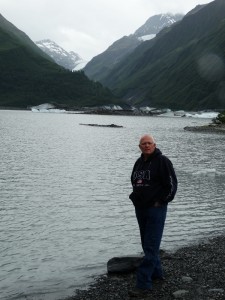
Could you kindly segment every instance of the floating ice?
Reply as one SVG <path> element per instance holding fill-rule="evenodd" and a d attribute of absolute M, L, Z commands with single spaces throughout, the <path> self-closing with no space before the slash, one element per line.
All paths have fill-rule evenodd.
<path fill-rule="evenodd" d="M 216 169 L 214 168 L 210 169 L 205 169 L 199 170 L 193 173 L 192 174 L 197 176 L 202 175 L 206 176 L 215 177 L 216 173 Z"/>
<path fill-rule="evenodd" d="M 205 112 L 201 113 L 193 113 L 195 114 L 185 113 L 186 118 L 187 117 L 202 118 L 208 118 L 212 119 L 217 117 L 218 116 L 218 112 Z"/>
<path fill-rule="evenodd" d="M 67 111 L 63 109 L 56 109 L 54 106 L 54 105 L 47 103 L 44 104 L 42 104 L 37 106 L 31 107 L 31 111 L 34 112 L 51 113 L 64 113 Z"/>

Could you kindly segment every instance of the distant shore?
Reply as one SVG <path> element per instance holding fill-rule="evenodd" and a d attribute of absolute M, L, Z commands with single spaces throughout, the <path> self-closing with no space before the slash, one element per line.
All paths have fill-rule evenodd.
<path fill-rule="evenodd" d="M 225 124 L 207 124 L 209 125 L 195 126 L 190 126 L 184 127 L 184 130 L 189 131 L 195 132 L 210 133 L 218 133 L 225 134 Z"/>
<path fill-rule="evenodd" d="M 225 300 L 225 269 L 224 262 L 225 236 L 219 236 L 195 245 L 179 249 L 173 254 L 162 253 L 161 257 L 163 266 L 165 273 L 165 281 L 154 281 L 153 286 L 153 291 L 150 297 L 144 299 L 153 300 L 170 300 L 174 299 L 193 300 Z M 133 299 L 128 296 L 128 290 L 132 289 L 135 283 L 135 273 L 120 275 L 103 275 L 97 278 L 93 284 L 86 290 L 78 290 L 75 296 L 66 298 L 66 300 L 126 300 Z"/>

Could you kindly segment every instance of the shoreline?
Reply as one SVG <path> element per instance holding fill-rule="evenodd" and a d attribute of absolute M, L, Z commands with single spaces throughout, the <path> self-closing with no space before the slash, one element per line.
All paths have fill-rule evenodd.
<path fill-rule="evenodd" d="M 225 235 L 222 235 L 202 241 L 198 244 L 185 247 L 179 249 L 175 252 L 170 254 L 162 251 L 161 256 L 162 263 L 165 273 L 165 281 L 153 281 L 153 291 L 150 296 L 140 299 L 159 300 L 181 299 L 186 300 L 224 300 L 225 298 Z M 97 277 L 87 290 L 76 290 L 76 294 L 63 300 L 123 300 L 136 299 L 128 297 L 128 291 L 134 287 L 135 281 L 135 271 L 127 274 L 105 274 Z"/>
<path fill-rule="evenodd" d="M 210 133 L 216 133 L 225 134 L 225 124 L 207 124 L 209 125 L 195 126 L 188 126 L 184 127 L 184 130 L 193 132 Z"/>

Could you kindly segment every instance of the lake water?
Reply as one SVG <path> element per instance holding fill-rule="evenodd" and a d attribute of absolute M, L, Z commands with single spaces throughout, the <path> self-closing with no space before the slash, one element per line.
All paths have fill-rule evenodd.
<path fill-rule="evenodd" d="M 115 256 L 137 254 L 142 251 L 133 207 L 128 197 L 131 190 L 130 175 L 134 162 L 140 154 L 138 144 L 140 136 L 146 133 L 152 133 L 155 137 L 158 148 L 172 160 L 178 177 L 179 187 L 175 200 L 169 205 L 168 214 L 162 245 L 163 250 L 173 251 L 182 246 L 197 242 L 202 239 L 224 233 L 225 223 L 224 213 L 225 209 L 225 135 L 187 132 L 182 129 L 186 126 L 208 124 L 210 120 L 203 119 L 126 116 L 109 116 L 69 114 L 34 113 L 27 111 L 0 111 L 0 246 L 0 288 L 2 300 L 24 299 L 41 300 L 57 300 L 73 294 L 76 288 L 85 287 L 93 280 L 93 276 L 105 273 L 107 260 Z M 125 126 L 122 128 L 110 128 L 83 126 L 79 123 L 115 124 Z"/>

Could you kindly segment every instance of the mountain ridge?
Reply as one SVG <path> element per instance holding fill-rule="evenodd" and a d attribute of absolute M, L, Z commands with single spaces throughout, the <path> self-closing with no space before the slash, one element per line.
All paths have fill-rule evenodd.
<path fill-rule="evenodd" d="M 125 48 L 134 41 L 127 36 L 122 38 L 123 44 L 118 40 L 111 45 L 104 58 L 108 64 L 104 65 L 100 59 L 97 72 L 105 66 L 105 70 L 101 72 L 102 77 L 99 82 L 93 82 L 81 71 L 72 72 L 57 64 L 22 32 L 0 15 L 0 106 L 24 107 L 46 103 L 52 103 L 64 108 L 91 106 L 93 107 L 112 104 L 134 106 L 146 106 L 158 108 L 169 108 L 173 110 L 190 110 L 225 109 L 225 1 L 221 0 L 215 0 L 208 4 L 196 7 L 185 15 L 182 19 L 160 30 L 155 37 L 143 41 L 143 37 L 147 36 L 144 30 L 138 45 L 135 45 L 131 52 L 123 56 Z"/>
<path fill-rule="evenodd" d="M 30 106 L 38 105 L 44 103 L 53 103 L 57 106 L 64 107 L 78 107 L 100 105 L 112 103 L 114 104 L 118 102 L 118 98 L 114 96 L 108 88 L 103 87 L 100 83 L 91 81 L 82 71 L 72 72 L 58 65 L 46 54 L 24 33 L 0 15 L 0 107 L 9 107 L 26 108 Z"/>
<path fill-rule="evenodd" d="M 220 0 L 216 0 L 206 5 L 198 6 L 192 10 L 180 21 L 173 24 L 173 26 L 162 29 L 153 39 L 145 42 L 140 45 L 128 56 L 109 72 L 108 75 L 101 79 L 102 84 L 109 87 L 117 96 L 121 97 L 128 103 L 135 105 L 147 105 L 151 107 L 194 110 L 221 108 L 225 108 L 225 92 L 223 92 L 223 85 L 222 80 L 207 80 L 199 71 L 199 65 L 201 58 L 205 57 L 205 69 L 209 64 L 208 73 L 212 72 L 214 65 L 213 56 L 206 56 L 211 53 L 220 63 L 223 76 L 225 71 L 224 61 L 225 45 L 225 1 Z M 210 65 L 207 57 L 211 58 Z"/>
<path fill-rule="evenodd" d="M 109 74 L 112 69 L 135 50 L 136 48 L 146 40 L 154 38 L 156 34 L 163 28 L 167 26 L 170 26 L 181 19 L 184 16 L 181 14 L 176 14 L 174 15 L 169 13 L 167 14 L 161 14 L 155 15 L 151 17 L 140 27 L 132 34 L 122 37 L 111 45 L 102 53 L 94 57 L 83 69 L 85 73 L 90 79 L 100 81 Z"/>
<path fill-rule="evenodd" d="M 62 66 L 67 69 L 72 71 L 76 71 L 84 68 L 84 67 L 87 63 L 83 58 L 82 60 L 81 56 L 73 51 L 67 51 L 53 41 L 49 39 L 42 39 L 44 40 L 37 41 L 35 42 L 38 47 L 44 52 L 52 58 L 58 65 Z"/>

